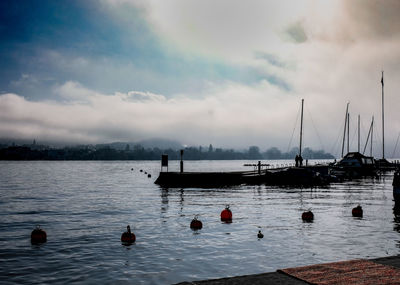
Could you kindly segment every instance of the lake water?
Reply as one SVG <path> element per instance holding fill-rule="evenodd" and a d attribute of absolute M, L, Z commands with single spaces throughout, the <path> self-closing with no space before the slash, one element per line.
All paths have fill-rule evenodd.
<path fill-rule="evenodd" d="M 160 170 L 160 161 L 126 161 L 48 162 L 38 161 L 34 162 L 0 162 L 0 282 L 5 284 L 38 283 L 88 283 L 169 284 L 180 282 L 268 272 L 281 268 L 351 259 L 380 257 L 400 254 L 400 216 L 395 212 L 391 184 L 394 173 L 387 173 L 379 179 L 366 179 L 331 185 L 325 188 L 307 189 L 282 188 L 265 186 L 244 186 L 221 189 L 162 189 L 153 183 Z M 245 161 L 186 161 L 184 170 L 243 170 Z M 30 245 L 30 234 L 37 224 L 47 231 L 48 241 L 41 245 Z M 137 241 L 129 246 L 122 245 L 119 238 L 129 224 L 136 235 Z M 230 205 L 233 215 L 233 224 L 222 223 L 219 216 L 226 204 Z M 311 207 L 315 217 L 314 223 L 302 223 L 301 213 Z M 189 228 L 190 222 L 197 213 L 203 224 L 203 229 L 194 232 Z M 364 210 L 364 218 L 352 218 L 351 209 L 361 203 Z M 178 161 L 170 161 L 170 171 L 178 169 Z M 257 239 L 258 229 L 264 233 L 264 239 Z M 140 169 L 148 172 L 153 176 L 149 179 Z M 285 164 L 284 160 L 274 163 Z"/>

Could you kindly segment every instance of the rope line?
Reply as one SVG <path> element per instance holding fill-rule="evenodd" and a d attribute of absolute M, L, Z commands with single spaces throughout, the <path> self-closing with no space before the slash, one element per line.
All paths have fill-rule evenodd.
<path fill-rule="evenodd" d="M 293 138 L 295 130 L 296 130 L 297 123 L 299 118 L 300 113 L 300 109 L 302 108 L 299 108 L 297 114 L 296 119 L 292 133 L 291 138 L 290 138 L 287 150 L 287 152 L 289 152 Z"/>
<path fill-rule="evenodd" d="M 311 113 L 307 107 L 307 110 L 309 114 L 312 124 L 316 133 L 318 139 L 321 146 L 322 151 L 324 148 L 325 150 L 324 145 L 321 138 L 317 128 L 316 127 L 316 126 L 312 117 Z"/>
<path fill-rule="evenodd" d="M 394 150 L 392 154 L 392 158 L 395 158 L 395 156 L 394 156 L 396 151 L 400 136 L 400 131 L 399 134 L 397 138 Z"/>
<path fill-rule="evenodd" d="M 340 152 L 340 149 L 336 149 L 337 146 L 336 146 L 340 138 L 341 140 L 342 138 L 342 131 L 344 127 L 344 121 L 338 131 L 338 133 L 336 137 L 337 137 L 335 143 L 332 145 L 330 153 L 336 155 L 337 157 Z"/>

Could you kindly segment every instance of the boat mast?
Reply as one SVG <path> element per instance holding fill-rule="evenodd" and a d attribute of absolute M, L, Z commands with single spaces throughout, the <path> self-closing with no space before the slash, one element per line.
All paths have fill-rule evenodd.
<path fill-rule="evenodd" d="M 303 113 L 304 99 L 302 99 L 301 106 L 301 118 L 300 135 L 300 139 L 299 154 L 301 157 L 302 151 L 302 141 L 303 125 Z"/>
<path fill-rule="evenodd" d="M 347 125 L 347 153 L 349 153 L 349 129 L 350 119 L 350 115 L 351 114 L 347 113 L 347 122 L 348 120 Z"/>
<path fill-rule="evenodd" d="M 372 158 L 372 152 L 373 146 L 372 148 L 373 138 L 373 130 L 374 120 L 374 116 L 372 117 L 371 130 L 371 136 L 370 151 L 370 155 Z"/>
<path fill-rule="evenodd" d="M 384 144 L 384 82 L 383 75 L 384 71 L 382 71 L 382 76 L 381 80 L 382 88 L 382 159 L 386 158 L 385 157 Z"/>
<path fill-rule="evenodd" d="M 360 154 L 360 115 L 358 115 L 358 151 Z"/>
<path fill-rule="evenodd" d="M 345 116 L 345 121 L 344 130 L 343 137 L 342 148 L 342 152 L 341 157 L 343 157 L 344 151 L 345 137 L 346 133 L 347 121 L 347 116 L 349 104 L 349 101 L 347 104 Z"/>
<path fill-rule="evenodd" d="M 369 139 L 371 134 L 371 143 L 370 156 L 372 156 L 372 137 L 374 117 L 372 117 L 371 125 L 370 126 L 367 137 L 364 148 L 363 153 L 364 155 Z"/>

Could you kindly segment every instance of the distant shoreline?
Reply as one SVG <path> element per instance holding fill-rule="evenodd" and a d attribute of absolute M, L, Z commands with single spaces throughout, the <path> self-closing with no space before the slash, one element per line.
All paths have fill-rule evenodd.
<path fill-rule="evenodd" d="M 42 160 L 55 161 L 72 160 L 81 161 L 104 160 L 115 160 L 119 161 L 132 160 L 160 160 L 163 154 L 168 155 L 169 160 L 180 160 L 180 150 L 152 148 L 145 148 L 139 145 L 135 145 L 133 149 L 127 148 L 123 150 L 109 147 L 68 147 L 55 149 L 36 145 L 32 146 L 11 146 L 0 148 L 0 160 L 24 160 L 29 161 L 33 160 L 44 161 Z M 183 149 L 183 159 L 186 160 L 290 160 L 295 158 L 298 150 L 294 147 L 290 152 L 282 153 L 276 148 L 271 148 L 264 152 L 260 152 L 259 148 L 255 146 L 251 146 L 248 151 L 236 151 L 232 149 L 211 148 L 204 150 L 200 147 L 187 147 Z M 303 155 L 303 159 L 336 159 L 332 155 L 323 151 L 314 151 L 308 148 L 304 148 Z"/>

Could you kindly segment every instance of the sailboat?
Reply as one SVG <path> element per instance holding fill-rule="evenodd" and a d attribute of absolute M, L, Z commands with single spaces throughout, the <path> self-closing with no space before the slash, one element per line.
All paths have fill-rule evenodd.
<path fill-rule="evenodd" d="M 384 73 L 382 70 L 381 86 L 382 84 L 382 158 L 375 161 L 376 167 L 379 171 L 383 171 L 394 170 L 396 169 L 396 164 L 394 164 L 388 161 L 385 157 L 384 130 L 385 130 L 384 125 Z"/>
<path fill-rule="evenodd" d="M 343 135 L 342 152 L 342 159 L 336 163 L 331 166 L 330 173 L 332 175 L 350 178 L 368 176 L 377 176 L 376 171 L 374 158 L 371 156 L 366 156 L 360 153 L 360 117 L 358 117 L 358 152 L 349 152 L 349 126 L 350 116 L 348 111 L 349 103 L 347 103 L 345 119 L 345 123 Z M 346 130 L 347 132 L 347 155 L 343 156 L 344 151 L 344 147 L 346 139 Z"/>
<path fill-rule="evenodd" d="M 258 185 L 262 184 L 266 185 L 293 186 L 317 186 L 329 184 L 329 179 L 322 173 L 327 172 L 327 166 L 302 166 L 302 160 L 301 155 L 302 145 L 303 111 L 304 99 L 302 99 L 301 106 L 300 150 L 298 157 L 300 157 L 300 166 L 294 167 L 287 167 L 269 168 L 261 169 L 262 166 L 268 166 L 260 161 L 256 164 L 244 165 L 257 167 L 258 171 L 215 172 L 184 172 L 182 158 L 180 172 L 168 172 L 168 157 L 163 155 L 161 163 L 161 170 L 167 166 L 167 172 L 160 171 L 159 176 L 154 183 L 162 187 L 177 187 L 181 188 L 188 187 L 224 187 L 243 184 L 250 185 Z"/>
<path fill-rule="evenodd" d="M 304 186 L 321 186 L 329 184 L 331 179 L 328 173 L 328 167 L 325 165 L 319 165 L 309 166 L 307 165 L 303 166 L 302 148 L 303 144 L 303 120 L 304 98 L 301 101 L 301 113 L 300 130 L 300 134 L 299 153 L 297 154 L 295 159 L 296 165 L 295 167 L 288 167 L 280 169 L 268 169 L 264 176 L 266 181 L 271 185 L 281 185 Z"/>

